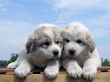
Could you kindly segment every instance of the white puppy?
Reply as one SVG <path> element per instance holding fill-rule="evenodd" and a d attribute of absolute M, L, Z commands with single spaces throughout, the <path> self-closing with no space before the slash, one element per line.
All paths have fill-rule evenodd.
<path fill-rule="evenodd" d="M 26 76 L 31 70 L 34 66 L 43 67 L 43 68 L 46 67 L 44 72 L 47 78 L 48 77 L 50 79 L 54 79 L 57 75 L 59 71 L 60 64 L 59 59 L 61 55 L 62 46 L 62 42 L 63 40 L 61 36 L 61 34 L 57 27 L 57 26 L 50 24 L 43 24 L 39 26 L 38 27 L 34 32 L 33 34 L 29 36 L 28 40 L 24 46 L 21 50 L 16 61 L 12 63 L 11 63 L 6 67 L 11 68 L 16 68 L 15 70 L 15 74 L 20 77 L 22 78 Z"/>
<path fill-rule="evenodd" d="M 66 70 L 67 71 L 69 76 L 72 77 L 76 78 L 81 76 L 81 74 L 84 78 L 88 79 L 91 79 L 96 75 L 97 71 L 97 67 L 101 66 L 101 61 L 97 51 L 96 46 L 93 40 L 92 36 L 86 27 L 79 23 L 78 23 L 72 22 L 74 23 L 71 23 L 63 29 L 64 46 L 64 47 L 62 55 L 63 61 L 63 66 Z"/>

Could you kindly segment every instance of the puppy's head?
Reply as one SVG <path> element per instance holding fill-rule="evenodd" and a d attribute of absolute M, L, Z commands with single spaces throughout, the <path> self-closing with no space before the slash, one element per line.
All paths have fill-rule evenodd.
<path fill-rule="evenodd" d="M 64 50 L 63 55 L 65 56 L 74 57 L 79 56 L 84 53 L 88 53 L 88 52 L 92 53 L 95 48 L 95 44 L 91 35 L 87 28 L 86 28 L 82 25 L 79 23 L 70 23 L 66 28 L 65 27 L 63 31 L 64 45 Z"/>
<path fill-rule="evenodd" d="M 34 56 L 39 57 L 43 57 L 48 59 L 52 59 L 59 58 L 61 56 L 62 44 L 63 38 L 61 37 L 61 33 L 55 25 L 49 24 L 43 24 L 39 26 L 38 27 L 31 36 L 30 36 L 26 45 L 28 55 L 30 53 L 34 54 Z"/>

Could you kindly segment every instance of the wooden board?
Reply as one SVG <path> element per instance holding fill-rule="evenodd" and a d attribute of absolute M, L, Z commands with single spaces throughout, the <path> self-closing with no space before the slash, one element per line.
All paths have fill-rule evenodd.
<path fill-rule="evenodd" d="M 0 69 L 0 73 L 10 72 L 14 72 L 14 69 L 1 68 Z M 105 72 L 110 71 L 110 67 L 101 67 L 96 70 L 101 71 L 107 71 Z M 36 69 L 32 70 L 32 72 L 43 72 L 43 70 L 39 69 Z M 63 69 L 60 70 L 61 72 L 66 70 Z"/>
<path fill-rule="evenodd" d="M 57 77 L 57 78 L 53 80 L 48 80 L 50 79 L 45 78 L 44 73 L 43 74 L 42 70 L 32 70 L 32 72 L 36 72 L 36 74 L 28 75 L 26 78 L 22 79 L 19 78 L 14 74 L 13 69 L 0 69 L 0 82 L 110 82 L 110 71 L 107 70 L 110 70 L 110 67 L 101 67 L 103 68 L 98 68 L 98 72 L 96 76 L 93 80 L 87 80 L 83 78 L 79 78 L 75 79 L 68 77 L 67 73 L 65 71 L 61 71 Z M 105 72 L 100 72 L 103 71 Z M 39 71 L 39 75 L 38 73 Z"/>
<path fill-rule="evenodd" d="M 58 75 L 58 77 L 54 80 L 50 80 L 46 78 L 45 77 L 43 73 L 39 74 L 35 74 L 29 75 L 25 78 L 23 79 L 21 79 L 12 74 L 13 75 L 1 74 L 0 77 L 0 82 L 110 82 L 110 72 L 98 72 L 98 73 L 94 79 L 92 80 L 87 80 L 83 78 L 74 79 L 69 77 L 68 76 L 66 73 L 62 73 Z"/>

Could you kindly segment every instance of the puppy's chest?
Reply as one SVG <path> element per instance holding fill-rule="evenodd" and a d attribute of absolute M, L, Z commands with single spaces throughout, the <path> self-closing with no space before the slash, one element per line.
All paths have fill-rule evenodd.
<path fill-rule="evenodd" d="M 84 62 L 90 57 L 88 56 L 80 56 L 76 58 L 76 59 L 80 66 L 83 66 Z"/>
<path fill-rule="evenodd" d="M 30 63 L 36 66 L 40 67 L 44 67 L 48 64 L 47 63 L 46 59 L 42 58 L 43 57 L 30 56 L 28 58 Z"/>

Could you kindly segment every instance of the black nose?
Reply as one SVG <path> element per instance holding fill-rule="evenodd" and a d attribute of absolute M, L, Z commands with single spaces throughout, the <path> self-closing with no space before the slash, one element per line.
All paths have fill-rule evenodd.
<path fill-rule="evenodd" d="M 58 56 L 59 52 L 58 50 L 54 50 L 53 52 L 54 56 Z"/>
<path fill-rule="evenodd" d="M 70 55 L 74 55 L 75 54 L 75 50 L 71 49 L 69 51 Z"/>

